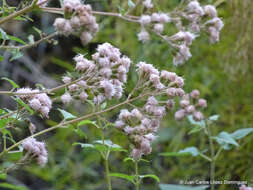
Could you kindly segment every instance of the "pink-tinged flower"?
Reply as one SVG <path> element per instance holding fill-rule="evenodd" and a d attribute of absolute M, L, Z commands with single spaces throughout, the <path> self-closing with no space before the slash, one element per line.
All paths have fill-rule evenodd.
<path fill-rule="evenodd" d="M 16 91 L 18 97 L 23 98 L 25 99 L 30 97 L 34 95 L 29 94 L 30 92 L 31 94 L 32 90 L 31 88 L 21 88 Z M 18 95 L 18 93 L 23 94 L 25 95 L 23 95 Z M 24 94 L 28 94 L 27 95 L 26 95 Z"/>
<path fill-rule="evenodd" d="M 188 114 L 193 114 L 191 113 L 195 112 L 195 107 L 192 105 L 190 105 L 185 108 L 185 109 Z"/>
<path fill-rule="evenodd" d="M 186 110 L 182 109 L 176 112 L 175 113 L 174 118 L 175 116 L 175 119 L 179 121 L 184 119 L 185 115 L 185 111 Z"/>
<path fill-rule="evenodd" d="M 52 106 L 52 101 L 51 100 L 46 93 L 39 93 L 41 94 L 36 94 L 35 97 L 36 98 L 40 101 L 41 105 L 48 107 L 50 110 Z"/>
<path fill-rule="evenodd" d="M 158 105 L 158 102 L 154 96 L 152 96 L 148 98 L 147 103 L 149 105 L 154 105 L 152 106 Z"/>
<path fill-rule="evenodd" d="M 66 84 L 71 82 L 71 78 L 67 76 L 63 76 L 62 79 L 62 81 Z"/>
<path fill-rule="evenodd" d="M 68 103 L 72 102 L 72 100 L 73 100 L 71 95 L 67 92 L 61 96 L 61 101 L 65 104 L 70 104 Z"/>
<path fill-rule="evenodd" d="M 191 1 L 187 6 L 187 8 L 190 13 L 194 13 L 200 16 L 203 16 L 204 15 L 204 11 L 202 7 L 200 6 L 199 2 L 194 0 L 195 1 Z"/>
<path fill-rule="evenodd" d="M 210 36 L 209 37 L 209 41 L 212 45 L 213 44 L 219 41 L 219 36 L 220 34 L 218 30 L 214 27 L 209 27 L 208 30 Z"/>
<path fill-rule="evenodd" d="M 80 89 L 80 87 L 76 84 L 72 84 L 68 86 L 68 88 L 70 92 L 74 92 Z"/>
<path fill-rule="evenodd" d="M 217 12 L 215 7 L 211 5 L 206 5 L 205 7 L 204 5 L 204 10 L 205 14 L 212 18 L 217 17 Z"/>
<path fill-rule="evenodd" d="M 134 132 L 135 129 L 129 126 L 127 126 L 124 128 L 124 132 L 127 134 L 130 134 Z"/>
<path fill-rule="evenodd" d="M 196 121 L 200 121 L 204 119 L 204 117 L 202 113 L 198 111 L 196 112 L 194 112 L 193 115 L 193 119 Z"/>
<path fill-rule="evenodd" d="M 39 100 L 35 98 L 33 100 L 32 98 L 29 102 L 28 100 L 29 103 L 29 106 L 36 111 L 37 111 L 41 108 L 41 104 Z"/>
<path fill-rule="evenodd" d="M 176 85 L 180 88 L 182 88 L 184 85 L 184 79 L 183 78 L 178 76 L 179 77 L 176 77 L 175 81 L 174 81 Z"/>
<path fill-rule="evenodd" d="M 82 31 L 80 38 L 83 45 L 85 45 L 89 43 L 93 38 L 92 34 L 90 32 L 84 31 L 83 33 Z"/>
<path fill-rule="evenodd" d="M 36 126 L 32 123 L 29 124 L 29 129 L 32 135 L 36 130 Z"/>
<path fill-rule="evenodd" d="M 166 104 L 166 105 L 168 109 L 172 109 L 174 107 L 175 103 L 173 99 L 168 99 L 167 103 Z"/>
<path fill-rule="evenodd" d="M 202 108 L 203 108 L 207 107 L 207 101 L 204 99 L 199 99 L 197 105 L 201 107 Z"/>
<path fill-rule="evenodd" d="M 129 119 L 130 117 L 131 119 L 131 114 L 127 109 L 123 109 L 120 111 L 119 118 L 119 119 L 125 121 Z"/>
<path fill-rule="evenodd" d="M 180 102 L 180 106 L 185 108 L 186 107 L 190 105 L 190 102 L 187 100 L 182 99 Z"/>
<path fill-rule="evenodd" d="M 117 120 L 115 123 L 115 127 L 118 129 L 123 129 L 125 125 L 125 123 L 121 120 Z"/>
<path fill-rule="evenodd" d="M 176 96 L 183 97 L 185 94 L 184 90 L 181 88 L 176 88 Z"/>
<path fill-rule="evenodd" d="M 143 1 L 144 8 L 145 6 L 148 10 L 149 9 L 153 8 L 153 4 L 151 0 L 147 0 Z"/>
<path fill-rule="evenodd" d="M 190 96 L 194 99 L 198 99 L 200 94 L 199 90 L 196 89 L 194 90 L 190 93 Z"/>
<path fill-rule="evenodd" d="M 40 113 L 41 113 L 43 117 L 48 118 L 48 113 L 49 115 L 50 109 L 46 106 L 42 106 L 40 109 Z"/>
<path fill-rule="evenodd" d="M 145 25 L 150 24 L 151 20 L 151 17 L 148 15 L 142 15 L 139 21 L 140 21 L 140 24 Z"/>
<path fill-rule="evenodd" d="M 86 92 L 81 92 L 79 95 L 80 100 L 83 102 L 85 102 L 87 100 L 88 96 Z"/>
<path fill-rule="evenodd" d="M 143 153 L 142 152 L 140 149 L 133 149 L 131 155 L 132 156 L 134 160 L 136 160 L 140 159 Z"/>
<path fill-rule="evenodd" d="M 138 33 L 137 37 L 138 35 L 138 40 L 144 43 L 150 40 L 150 36 L 148 32 L 143 28 L 142 29 L 140 33 Z"/>
<path fill-rule="evenodd" d="M 187 44 L 183 44 L 179 46 L 179 50 L 177 54 L 176 55 L 175 57 L 174 55 L 173 62 L 173 63 L 175 66 L 184 64 L 185 62 L 186 61 L 193 55 L 191 54 L 188 46 L 185 45 Z"/>
<path fill-rule="evenodd" d="M 133 109 L 131 112 L 131 115 L 139 120 L 141 120 L 143 117 L 142 113 L 137 109 Z"/>
<path fill-rule="evenodd" d="M 176 88 L 172 87 L 170 89 L 169 87 L 166 91 L 167 95 L 171 98 L 175 96 L 176 96 L 176 92 L 177 92 Z"/>

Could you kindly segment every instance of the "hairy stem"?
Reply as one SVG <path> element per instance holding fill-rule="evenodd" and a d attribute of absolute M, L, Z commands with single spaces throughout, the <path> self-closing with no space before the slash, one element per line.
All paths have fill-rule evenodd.
<path fill-rule="evenodd" d="M 31 5 L 28 6 L 23 9 L 20 10 L 11 14 L 6 17 L 4 17 L 4 18 L 0 20 L 0 25 L 14 18 L 29 12 L 33 10 L 38 0 L 33 0 L 32 4 L 31 2 Z"/>
<path fill-rule="evenodd" d="M 119 107 L 134 101 L 149 95 L 152 95 L 149 93 L 145 93 L 147 94 L 143 94 L 131 99 L 127 100 L 116 105 L 115 105 L 103 110 L 88 114 L 72 120 L 66 121 L 54 126 L 43 130 L 30 136 L 31 137 L 36 137 L 43 134 L 54 130 L 61 127 L 70 125 L 71 124 L 76 123 L 85 119 L 96 116 L 101 114 L 115 109 Z M 7 151 L 8 152 L 13 149 L 20 145 L 25 139 L 22 140 L 14 144 L 8 148 L 4 151 L 0 153 L 0 157 L 4 155 Z"/>
<path fill-rule="evenodd" d="M 135 181 L 136 179 L 135 184 L 136 190 L 139 190 L 140 183 L 139 176 L 138 160 L 136 160 L 135 163 Z"/>
<path fill-rule="evenodd" d="M 42 42 L 43 42 L 52 38 L 58 35 L 58 32 L 55 32 L 49 35 L 44 37 L 37 41 L 36 42 L 25 45 L 17 46 L 12 45 L 10 46 L 0 46 L 0 49 L 15 49 L 22 50 L 37 46 Z"/>
<path fill-rule="evenodd" d="M 209 124 L 207 124 L 207 133 L 209 141 L 209 145 L 211 153 L 210 171 L 210 176 L 211 186 L 211 190 L 215 190 L 214 179 L 215 181 L 215 161 L 216 163 L 215 156 L 214 144 L 213 142 L 211 130 Z"/>
<path fill-rule="evenodd" d="M 109 166 L 108 158 L 105 158 L 105 162 L 106 176 L 108 188 L 108 190 L 112 190 L 111 184 L 111 180 Z"/>

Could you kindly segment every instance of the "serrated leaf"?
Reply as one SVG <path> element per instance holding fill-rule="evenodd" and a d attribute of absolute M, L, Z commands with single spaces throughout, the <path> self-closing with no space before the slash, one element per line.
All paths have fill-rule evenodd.
<path fill-rule="evenodd" d="M 42 31 L 39 29 L 35 27 L 31 27 L 41 36 L 42 35 Z"/>
<path fill-rule="evenodd" d="M 21 39 L 17 37 L 9 35 L 8 36 L 9 40 L 15 41 L 24 45 L 26 45 L 26 42 L 25 42 Z"/>
<path fill-rule="evenodd" d="M 33 109 L 30 108 L 23 100 L 18 97 L 14 98 L 15 97 L 12 97 L 17 103 L 23 107 L 28 111 L 29 111 L 32 116 L 34 113 Z"/>
<path fill-rule="evenodd" d="M 217 121 L 219 117 L 219 115 L 213 115 L 209 117 L 209 120 L 213 121 Z"/>
<path fill-rule="evenodd" d="M 0 29 L 0 36 L 1 34 L 0 38 L 4 40 L 8 40 L 9 38 L 5 31 L 1 28 Z"/>
<path fill-rule="evenodd" d="M 85 149 L 89 148 L 90 149 L 94 149 L 95 147 L 93 144 L 81 143 L 76 142 L 76 143 L 71 144 L 74 146 L 80 145 L 82 147 L 80 148 L 85 148 Z"/>
<path fill-rule="evenodd" d="M 112 141 L 111 140 L 107 140 L 101 141 L 103 140 L 98 140 L 93 142 L 96 144 L 100 144 L 100 145 L 108 147 L 110 150 L 111 151 L 127 151 L 124 149 L 120 146 L 116 144 L 112 143 Z"/>
<path fill-rule="evenodd" d="M 95 121 L 87 120 L 83 120 L 76 125 L 79 127 L 85 125 L 92 125 L 98 128 L 100 127 L 97 125 Z"/>
<path fill-rule="evenodd" d="M 0 187 L 7 188 L 5 189 L 19 190 L 29 190 L 23 186 L 11 185 L 13 184 L 5 183 L 0 183 Z"/>
<path fill-rule="evenodd" d="M 110 175 L 111 177 L 115 177 L 127 180 L 133 183 L 134 184 L 135 183 L 134 180 L 135 177 L 133 175 L 129 175 L 120 173 L 111 173 Z"/>
<path fill-rule="evenodd" d="M 65 121 L 66 120 L 73 119 L 77 117 L 68 112 L 62 109 L 59 109 L 58 107 L 58 109 L 62 115 Z"/>
<path fill-rule="evenodd" d="M 12 55 L 11 59 L 9 60 L 12 61 L 18 59 L 24 55 L 17 49 L 15 49 L 11 51 Z"/>
<path fill-rule="evenodd" d="M 205 126 L 205 121 L 204 120 L 200 121 L 196 121 L 194 120 L 192 115 L 191 115 L 187 116 L 187 117 L 189 121 L 192 125 L 196 125 L 204 128 Z"/>
<path fill-rule="evenodd" d="M 9 81 L 8 82 L 12 84 L 10 85 L 12 85 L 14 89 L 19 88 L 20 88 L 19 85 L 12 80 L 5 77 L 0 78 L 3 80 Z"/>
<path fill-rule="evenodd" d="M 231 146 L 229 145 L 239 146 L 237 142 L 231 137 L 229 133 L 222 131 L 224 132 L 219 133 L 218 136 L 214 137 L 213 137 L 217 142 L 219 144 L 223 147 L 223 149 L 227 150 L 231 149 Z"/>
<path fill-rule="evenodd" d="M 160 181 L 159 177 L 155 175 L 151 174 L 146 174 L 148 175 L 140 175 L 140 178 L 151 178 L 155 180 L 159 183 Z"/>
<path fill-rule="evenodd" d="M 160 184 L 159 186 L 161 190 L 204 190 L 208 188 L 210 186 L 198 186 L 194 187 L 190 186 L 181 185 L 165 184 Z"/>
<path fill-rule="evenodd" d="M 246 136 L 252 132 L 253 132 L 253 128 L 246 128 L 244 129 L 240 129 L 235 131 L 231 134 L 230 135 L 233 139 L 237 139 L 237 140 L 241 139 Z"/>
<path fill-rule="evenodd" d="M 29 35 L 28 38 L 29 44 L 34 44 L 34 36 L 33 35 Z"/>
<path fill-rule="evenodd" d="M 199 155 L 199 150 L 195 147 L 188 147 L 184 149 L 179 151 L 178 153 L 189 153 L 193 156 L 195 156 Z"/>
<path fill-rule="evenodd" d="M 135 7 L 135 3 L 131 0 L 128 0 L 128 5 L 130 8 Z"/>
<path fill-rule="evenodd" d="M 189 135 L 195 133 L 196 133 L 204 129 L 204 128 L 200 126 L 196 126 L 192 128 L 188 133 Z"/>

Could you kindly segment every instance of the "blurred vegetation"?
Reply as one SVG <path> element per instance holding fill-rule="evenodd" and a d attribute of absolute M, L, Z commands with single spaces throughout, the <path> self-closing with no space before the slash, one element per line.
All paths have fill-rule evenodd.
<path fill-rule="evenodd" d="M 214 135 L 223 130 L 230 132 L 240 128 L 252 127 L 253 121 L 253 36 L 253 0 L 201 0 L 201 4 L 209 3 L 217 5 L 219 15 L 223 18 L 225 26 L 221 33 L 220 43 L 209 46 L 207 37 L 203 35 L 193 43 L 191 50 L 193 56 L 185 65 L 178 67 L 173 66 L 170 46 L 153 36 L 151 42 L 143 45 L 137 41 L 137 33 L 141 28 L 134 23 L 129 23 L 112 17 L 97 17 L 100 24 L 100 31 L 92 43 L 84 47 L 75 37 L 59 37 L 59 44 L 55 46 L 42 44 L 37 48 L 27 50 L 25 55 L 31 58 L 34 64 L 42 70 L 53 81 L 59 81 L 63 73 L 73 68 L 73 56 L 77 53 L 85 53 L 89 57 L 99 43 L 109 42 L 118 47 L 136 63 L 142 60 L 155 65 L 159 68 L 174 71 L 184 76 L 187 90 L 198 88 L 201 92 L 202 96 L 208 100 L 208 107 L 204 115 L 220 114 L 220 118 L 216 126 L 212 126 Z M 67 129 L 60 129 L 40 137 L 40 139 L 45 139 L 48 145 L 49 155 L 49 162 L 45 168 L 41 169 L 36 164 L 28 165 L 10 173 L 8 178 L 10 182 L 26 185 L 29 189 L 46 189 L 101 190 L 105 189 L 104 170 L 101 159 L 98 153 L 94 151 L 85 151 L 71 144 L 75 142 L 90 142 L 100 138 L 100 134 L 93 127 L 82 128 L 88 138 L 81 137 Z M 177 151 L 186 147 L 197 146 L 203 150 L 208 142 L 206 138 L 202 133 L 187 135 L 190 130 L 189 121 L 179 122 L 174 121 L 172 112 L 165 119 L 159 132 L 160 137 L 153 145 L 153 154 L 145 158 L 151 161 L 140 165 L 141 173 L 150 173 L 158 175 L 162 183 L 177 183 L 181 180 L 209 180 L 209 163 L 199 158 L 179 158 L 161 157 L 158 153 Z M 240 147 L 223 153 L 217 162 L 216 170 L 216 180 L 232 180 L 253 182 L 253 167 L 252 163 L 253 157 L 253 137 L 249 136 L 242 141 Z M 113 153 L 110 158 L 111 172 L 133 173 L 133 165 L 129 162 L 123 162 L 126 153 Z M 119 3 L 123 8 L 127 6 L 127 1 L 121 0 L 87 0 L 86 2 L 91 4 L 95 10 L 100 10 L 112 12 L 117 12 Z M 34 25 L 46 32 L 53 31 L 52 24 L 55 17 L 45 13 L 40 21 L 39 13 L 30 15 L 34 20 Z M 13 79 L 17 68 L 33 73 L 21 60 L 7 63 L 12 66 L 5 66 L 5 70 L 0 71 L 1 77 L 6 76 Z M 115 130 L 109 129 L 105 135 L 125 148 L 129 145 L 127 140 Z M 178 4 L 180 0 L 161 1 L 156 0 L 159 10 L 166 12 Z M 134 188 L 127 182 L 113 177 L 113 190 L 128 190 Z M 21 85 L 33 85 L 38 82 L 49 86 L 46 81 L 30 80 L 19 74 L 14 80 Z M 156 182 L 151 179 L 145 179 L 141 189 L 150 190 L 158 189 Z M 32 32 L 31 25 L 27 23 L 18 27 L 14 21 L 13 25 L 23 31 L 16 35 L 25 35 Z M 67 108 L 77 115 L 86 112 L 86 108 L 79 105 L 73 105 Z M 55 124 L 50 119 L 44 123 L 37 117 L 36 120 L 41 129 Z M 13 108 L 11 100 L 0 98 L 1 107 Z M 129 77 L 129 85 L 127 89 L 132 88 L 136 82 L 136 76 L 133 71 Z M 238 189 L 238 185 L 222 185 L 215 188 L 221 190 Z M 113 119 L 119 110 L 115 110 L 107 116 Z M 55 115 L 58 113 L 52 112 L 50 118 L 61 120 Z M 1 89 L 8 88 L 7 83 L 1 82 Z M 174 28 L 167 28 L 168 32 Z M 139 10 L 135 10 L 137 15 Z"/>

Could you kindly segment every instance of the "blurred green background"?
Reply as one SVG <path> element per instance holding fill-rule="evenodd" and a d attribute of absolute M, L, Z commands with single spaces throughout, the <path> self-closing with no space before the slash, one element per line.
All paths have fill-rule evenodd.
<path fill-rule="evenodd" d="M 205 116 L 216 114 L 221 115 L 213 130 L 214 135 L 224 130 L 232 133 L 235 129 L 252 127 L 253 121 L 253 0 L 201 0 L 200 4 L 213 4 L 217 5 L 219 16 L 223 18 L 225 26 L 221 32 L 220 43 L 209 45 L 207 36 L 203 35 L 195 40 L 191 48 L 192 58 L 182 66 L 176 67 L 172 65 L 171 48 L 154 35 L 151 41 L 145 44 L 138 42 L 137 37 L 140 27 L 134 23 L 129 23 L 116 18 L 108 17 L 96 17 L 100 27 L 99 32 L 90 44 L 84 47 L 76 37 L 58 37 L 59 43 L 55 46 L 44 43 L 37 47 L 26 51 L 23 58 L 10 62 L 1 62 L 0 67 L 0 77 L 4 76 L 12 79 L 22 86 L 34 86 L 36 82 L 43 84 L 47 87 L 56 86 L 67 69 L 70 72 L 74 65 L 72 59 L 76 53 L 85 53 L 89 57 L 95 50 L 98 44 L 105 42 L 109 42 L 118 47 L 136 63 L 141 60 L 153 64 L 160 69 L 164 69 L 177 72 L 185 78 L 185 86 L 188 91 L 195 88 L 200 90 L 202 97 L 207 99 L 208 107 L 205 111 Z M 47 142 L 49 153 L 49 162 L 45 168 L 40 168 L 35 164 L 29 164 L 9 173 L 8 182 L 16 184 L 23 184 L 29 189 L 39 190 L 50 189 L 63 190 L 67 189 L 80 190 L 106 190 L 106 184 L 104 174 L 104 169 L 100 155 L 94 151 L 85 151 L 71 144 L 75 142 L 90 142 L 100 138 L 100 134 L 92 127 L 82 128 L 87 135 L 87 139 L 80 137 L 67 129 L 61 129 L 39 137 Z M 172 152 L 191 146 L 196 146 L 202 150 L 206 148 L 208 143 L 203 133 L 187 135 L 191 128 L 189 121 L 175 122 L 172 112 L 165 117 L 159 132 L 160 137 L 153 145 L 153 151 L 151 155 L 144 157 L 151 162 L 144 162 L 140 164 L 141 173 L 145 174 L 149 173 L 159 176 L 162 183 L 169 183 L 178 184 L 180 180 L 209 180 L 209 163 L 199 158 L 193 157 L 175 158 L 158 156 L 162 152 Z M 241 140 L 240 147 L 222 153 L 217 162 L 216 171 L 216 180 L 232 180 L 253 182 L 253 135 Z M 4 27 L 6 31 L 23 39 L 29 34 L 33 33 L 31 26 L 35 26 L 48 33 L 53 31 L 52 24 L 56 15 L 34 13 L 29 15 L 34 19 L 34 23 L 27 22 L 20 24 L 16 22 Z M 122 160 L 128 155 L 124 153 L 112 153 L 110 160 L 110 166 L 111 172 L 118 172 L 132 174 L 134 169 L 133 164 Z M 126 0 L 89 0 L 84 1 L 91 4 L 94 10 L 99 10 L 111 12 L 118 12 L 118 4 L 123 8 L 128 6 Z M 128 148 L 128 140 L 115 130 L 111 129 L 105 133 L 112 141 Z M 172 10 L 181 0 L 155 0 L 159 10 L 166 12 Z M 33 118 L 34 122 L 38 125 L 40 130 L 54 124 L 59 118 L 56 109 L 49 115 L 54 121 L 49 120 L 43 121 L 38 118 Z M 128 190 L 134 188 L 128 181 L 113 178 L 113 190 Z M 145 179 L 140 189 L 151 190 L 158 190 L 158 184 L 151 179 Z M 83 105 L 76 104 L 65 108 L 78 115 L 88 109 Z M 1 96 L 0 100 L 1 108 L 6 107 L 14 110 L 14 105 L 10 98 Z M 129 75 L 127 90 L 132 88 L 136 82 L 136 74 L 132 71 Z M 238 189 L 238 185 L 222 185 L 215 188 L 221 190 L 231 190 Z M 1 89 L 8 89 L 9 85 L 5 82 L 0 82 Z M 107 116 L 114 119 L 119 110 L 115 110 Z M 20 132 L 18 139 L 29 134 Z M 2 52 L 6 58 L 9 54 Z M 54 1 L 50 5 L 58 5 Z M 63 107 L 59 104 L 54 107 Z M 138 9 L 134 14 L 138 14 Z"/>

